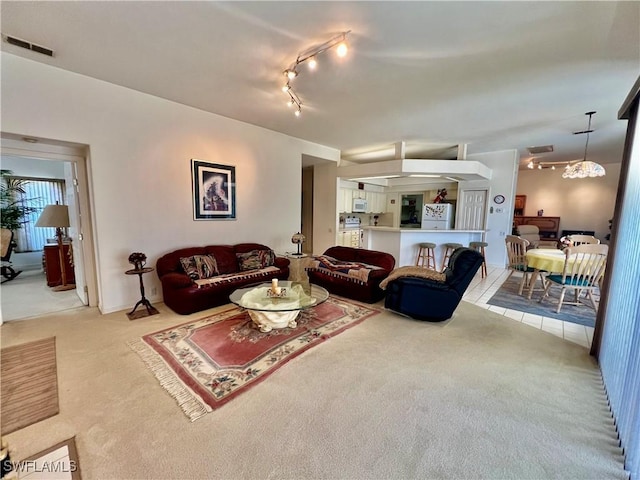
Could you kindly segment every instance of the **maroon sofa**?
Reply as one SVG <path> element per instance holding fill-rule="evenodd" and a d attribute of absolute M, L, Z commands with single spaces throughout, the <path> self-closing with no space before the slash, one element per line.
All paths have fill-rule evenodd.
<path fill-rule="evenodd" d="M 395 260 L 392 255 L 384 252 L 344 246 L 334 246 L 326 250 L 322 256 L 314 257 L 310 266 L 305 268 L 309 278 L 310 282 L 324 287 L 331 293 L 367 303 L 374 303 L 384 298 L 386 292 L 378 286 L 383 281 L 395 267 Z M 341 263 L 347 264 L 351 263 L 362 264 L 367 274 L 365 280 L 361 270 L 352 270 L 347 273 L 348 268 L 340 269 L 336 267 Z M 332 269 L 330 264 L 322 261 L 324 256 L 335 259 L 336 268 Z"/>
<path fill-rule="evenodd" d="M 234 245 L 214 245 L 179 249 L 161 256 L 156 262 L 156 270 L 161 283 L 164 303 L 178 314 L 185 315 L 217 306 L 229 303 L 229 295 L 236 289 L 246 285 L 262 282 L 268 282 L 274 278 L 285 280 L 289 277 L 289 259 L 282 257 L 275 257 L 272 265 L 266 268 L 242 271 L 240 265 L 237 254 L 244 254 L 257 250 L 271 251 L 270 247 L 255 243 L 243 243 Z M 211 284 L 198 285 L 187 273 L 183 267 L 180 258 L 191 257 L 195 255 L 212 255 L 215 259 L 219 275 L 210 278 Z"/>

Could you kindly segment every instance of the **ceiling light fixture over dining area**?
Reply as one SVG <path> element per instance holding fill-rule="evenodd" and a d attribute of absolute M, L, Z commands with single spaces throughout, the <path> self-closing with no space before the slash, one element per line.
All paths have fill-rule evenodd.
<path fill-rule="evenodd" d="M 589 140 L 589 134 L 593 132 L 591 125 L 592 117 L 596 112 L 592 111 L 584 114 L 589 116 L 588 126 L 587 130 L 574 132 L 574 135 L 585 134 L 587 135 L 585 146 L 583 159 L 579 160 L 554 162 L 544 161 L 539 160 L 534 156 L 538 153 L 546 153 L 554 149 L 542 150 L 542 148 L 550 147 L 552 146 L 541 147 L 533 147 L 528 150 L 534 155 L 527 164 L 527 169 L 539 169 L 537 170 L 547 169 L 556 170 L 556 167 L 565 167 L 561 178 L 567 178 L 572 179 L 577 178 L 600 177 L 606 174 L 604 167 L 596 162 L 586 160 L 587 156 Z M 541 148 L 539 150 L 533 151 L 536 148 Z"/>
<path fill-rule="evenodd" d="M 592 116 L 597 112 L 591 111 L 584 114 L 589 116 L 588 127 L 585 131 L 574 132 L 575 135 L 584 134 L 586 133 L 586 140 L 583 160 L 576 163 L 570 164 L 568 165 L 562 175 L 562 177 L 572 179 L 577 178 L 600 177 L 605 175 L 605 169 L 600 164 L 587 160 L 587 155 L 589 140 L 589 136 L 593 131 L 591 127 Z"/>
<path fill-rule="evenodd" d="M 297 78 L 299 74 L 298 66 L 304 63 L 308 66 L 309 70 L 314 71 L 318 69 L 318 56 L 330 49 L 335 47 L 337 56 L 342 58 L 347 55 L 348 49 L 346 38 L 351 30 L 343 32 L 320 45 L 311 48 L 299 54 L 294 63 L 288 68 L 283 73 L 286 78 L 286 82 L 282 89 L 289 97 L 287 104 L 290 108 L 295 107 L 294 114 L 299 117 L 302 111 L 302 102 L 300 98 L 292 88 L 291 81 Z"/>

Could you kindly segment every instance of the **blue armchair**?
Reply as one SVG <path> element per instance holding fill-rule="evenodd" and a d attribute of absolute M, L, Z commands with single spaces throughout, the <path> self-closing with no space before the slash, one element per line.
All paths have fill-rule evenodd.
<path fill-rule="evenodd" d="M 436 322 L 447 320 L 452 316 L 474 276 L 483 262 L 483 257 L 478 251 L 463 247 L 455 249 L 450 258 L 447 267 L 444 272 L 444 281 L 440 281 L 412 276 L 402 276 L 389 281 L 386 287 L 385 307 L 390 310 L 415 319 Z"/>

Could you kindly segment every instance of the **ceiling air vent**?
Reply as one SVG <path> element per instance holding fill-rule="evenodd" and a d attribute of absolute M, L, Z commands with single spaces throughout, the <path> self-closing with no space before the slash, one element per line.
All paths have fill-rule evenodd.
<path fill-rule="evenodd" d="M 526 148 L 531 155 L 543 154 L 541 153 L 550 153 L 554 151 L 554 149 L 553 145 L 546 145 L 542 146 L 538 146 Z"/>
<path fill-rule="evenodd" d="M 11 44 L 42 54 L 53 57 L 53 50 L 34 44 L 28 42 L 11 36 L 6 36 L 6 41 Z"/>

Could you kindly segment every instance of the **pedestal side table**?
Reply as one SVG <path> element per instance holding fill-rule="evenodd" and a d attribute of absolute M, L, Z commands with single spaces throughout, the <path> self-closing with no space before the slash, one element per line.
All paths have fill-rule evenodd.
<path fill-rule="evenodd" d="M 139 282 L 141 298 L 135 305 L 131 312 L 127 313 L 128 318 L 132 320 L 148 316 L 154 315 L 160 312 L 152 306 L 145 296 L 145 292 L 142 275 L 151 272 L 155 269 L 147 266 L 146 268 L 126 270 L 125 274 L 130 275 L 139 275 Z M 147 308 L 145 310 L 141 310 L 136 313 L 136 309 L 141 305 Z"/>

